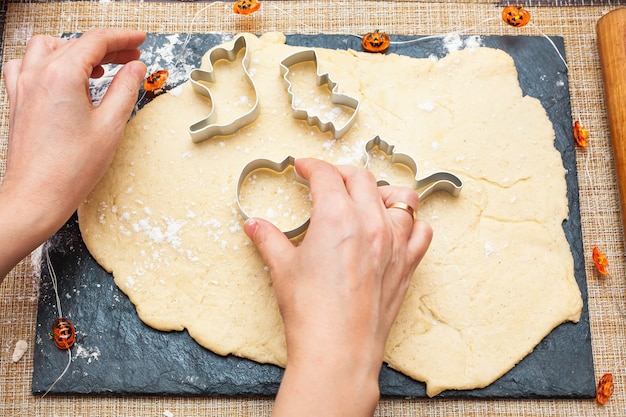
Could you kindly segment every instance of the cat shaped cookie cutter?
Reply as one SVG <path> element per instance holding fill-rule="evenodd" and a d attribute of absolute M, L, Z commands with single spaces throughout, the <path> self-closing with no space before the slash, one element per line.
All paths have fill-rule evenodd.
<path fill-rule="evenodd" d="M 390 162 L 404 165 L 413 172 L 414 181 L 412 187 L 417 193 L 421 203 L 433 193 L 443 190 L 455 198 L 459 195 L 463 187 L 463 181 L 455 174 L 445 171 L 436 172 L 421 179 L 417 178 L 417 163 L 410 155 L 394 152 L 394 146 L 381 139 L 378 135 L 365 144 L 365 168 L 369 167 L 371 159 L 370 153 L 375 147 L 390 157 Z M 287 156 L 282 162 L 276 162 L 266 159 L 256 159 L 248 163 L 241 172 L 236 189 L 236 201 L 242 217 L 245 221 L 250 217 L 244 209 L 240 196 L 244 184 L 247 178 L 256 171 L 265 169 L 280 174 L 295 164 L 295 157 Z M 302 223 L 291 229 L 282 231 L 290 240 L 306 232 L 311 218 L 307 217 Z M 307 187 L 309 186 L 308 181 L 300 176 L 294 168 L 295 181 Z M 377 180 L 378 186 L 389 185 L 387 180 Z"/>
<path fill-rule="evenodd" d="M 233 39 L 233 46 L 231 50 L 224 47 L 218 47 L 213 49 L 209 52 L 208 59 L 209 68 L 205 70 L 196 68 L 191 71 L 190 76 L 191 84 L 195 92 L 208 98 L 211 102 L 211 109 L 209 115 L 191 125 L 188 129 L 189 134 L 194 142 L 201 142 L 215 136 L 222 136 L 232 134 L 255 121 L 259 114 L 259 96 L 255 85 L 251 75 L 248 70 L 250 63 L 250 56 L 245 35 L 240 35 Z M 216 123 L 217 115 L 211 91 L 203 82 L 207 82 L 214 83 L 216 80 L 214 70 L 214 66 L 217 61 L 224 59 L 232 62 L 236 60 L 237 56 L 242 49 L 246 50 L 242 61 L 242 65 L 246 81 L 253 88 L 255 99 L 252 109 L 228 123 L 220 124 Z"/>
<path fill-rule="evenodd" d="M 439 191 L 444 191 L 454 197 L 459 195 L 463 187 L 463 181 L 456 175 L 447 171 L 440 171 L 429 175 L 421 179 L 417 179 L 417 165 L 414 159 L 410 155 L 399 153 L 394 151 L 395 146 L 388 143 L 379 137 L 378 135 L 366 143 L 365 147 L 366 153 L 366 161 L 365 168 L 369 167 L 371 159 L 370 152 L 372 149 L 377 148 L 382 152 L 389 156 L 392 164 L 398 163 L 404 165 L 410 169 L 414 176 L 414 182 L 412 187 L 418 194 L 420 201 L 423 201 L 432 194 Z M 385 185 L 391 185 L 387 180 L 377 180 L 378 186 Z"/>
<path fill-rule="evenodd" d="M 317 126 L 321 132 L 325 132 L 330 131 L 333 135 L 334 139 L 339 139 L 347 133 L 354 123 L 360 106 L 360 101 L 354 97 L 337 92 L 338 84 L 331 79 L 328 73 L 319 74 L 319 70 L 317 54 L 314 49 L 306 49 L 289 55 L 280 62 L 280 73 L 286 86 L 291 105 L 293 118 L 306 121 L 309 126 Z M 352 115 L 341 128 L 337 128 L 334 121 L 324 121 L 317 115 L 312 114 L 308 111 L 297 106 L 295 102 L 296 98 L 292 91 L 292 84 L 289 78 L 290 67 L 303 62 L 314 62 L 316 70 L 316 82 L 317 86 L 322 86 L 326 85 L 331 94 L 331 102 L 352 109 Z"/>

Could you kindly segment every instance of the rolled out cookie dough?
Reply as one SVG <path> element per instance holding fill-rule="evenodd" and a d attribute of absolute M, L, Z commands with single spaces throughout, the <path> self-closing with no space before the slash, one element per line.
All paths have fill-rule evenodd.
<path fill-rule="evenodd" d="M 256 157 L 282 161 L 286 156 L 322 158 L 334 163 L 362 164 L 364 143 L 377 135 L 417 161 L 421 177 L 441 169 L 457 173 L 466 184 L 458 199 L 441 192 L 422 204 L 418 214 L 435 229 L 432 245 L 414 276 L 405 302 L 387 343 L 385 360 L 395 369 L 427 384 L 427 394 L 432 396 L 446 389 L 468 389 L 486 386 L 512 368 L 558 324 L 579 319 L 583 301 L 574 277 L 572 256 L 561 225 L 568 214 L 563 163 L 555 148 L 553 128 L 538 100 L 523 96 L 512 59 L 502 51 L 480 47 L 454 52 L 440 60 L 318 49 L 319 73 L 329 72 L 341 91 L 362 101 L 355 125 L 341 140 L 293 118 L 278 62 L 301 48 L 284 45 L 283 35 L 267 34 L 259 38 L 246 34 L 251 61 L 250 69 L 260 98 L 260 115 L 254 123 L 232 135 L 193 144 L 187 132 L 188 126 L 207 115 L 211 105 L 187 83 L 147 104 L 128 124 L 125 137 L 107 174 L 78 211 L 83 238 L 96 260 L 113 275 L 116 283 L 130 298 L 143 322 L 163 331 L 187 329 L 196 342 L 221 355 L 232 354 L 284 366 L 286 361 L 284 333 L 267 269 L 242 230 L 243 222 L 236 207 L 235 190 L 241 168 Z M 305 192 L 282 178 L 258 178 L 248 179 L 245 200 L 259 215 L 284 226 L 300 220 L 310 203 Z M 217 82 L 211 87 L 220 122 L 247 111 L 252 103 L 250 87 L 244 80 L 240 62 L 219 61 L 215 66 Z M 319 112 L 324 117 L 349 117 L 348 110 L 330 104 L 327 89 L 314 86 L 315 68 L 306 63 L 291 69 L 297 98 L 311 112 Z M 383 159 L 376 159 L 376 174 L 397 184 L 412 183 L 410 171 L 392 168 Z"/>

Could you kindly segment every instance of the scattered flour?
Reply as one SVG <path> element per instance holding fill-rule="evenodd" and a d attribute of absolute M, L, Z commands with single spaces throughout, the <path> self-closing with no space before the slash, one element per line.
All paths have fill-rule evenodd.
<path fill-rule="evenodd" d="M 471 49 L 482 46 L 482 39 L 479 35 L 474 35 L 467 37 L 464 41 L 458 33 L 448 33 L 443 38 L 443 43 L 448 53 L 458 51 L 462 49 Z"/>
<path fill-rule="evenodd" d="M 92 363 L 93 360 L 99 360 L 101 353 L 98 347 L 86 347 L 82 345 L 77 345 L 76 351 L 75 358 L 79 358 L 86 359 L 88 364 Z"/>

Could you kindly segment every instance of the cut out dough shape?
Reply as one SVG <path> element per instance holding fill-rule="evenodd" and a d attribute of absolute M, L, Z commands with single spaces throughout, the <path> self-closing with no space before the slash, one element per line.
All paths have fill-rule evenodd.
<path fill-rule="evenodd" d="M 446 389 L 468 389 L 486 386 L 508 371 L 562 321 L 578 321 L 583 302 L 574 277 L 573 259 L 561 225 L 568 214 L 563 164 L 554 146 L 554 130 L 538 100 L 522 95 L 512 58 L 500 50 L 477 48 L 455 52 L 437 61 L 400 56 L 317 49 L 320 71 L 331 73 L 343 92 L 356 97 L 361 103 L 356 123 L 339 141 L 293 117 L 278 70 L 280 60 L 300 49 L 285 45 L 283 36 L 269 33 L 260 39 L 246 34 L 251 59 L 250 72 L 258 89 L 261 113 L 254 123 L 228 137 L 196 144 L 190 140 L 186 128 L 205 114 L 206 104 L 187 83 L 174 94 L 162 94 L 131 119 L 110 170 L 79 210 L 80 227 L 87 246 L 98 262 L 113 274 L 116 284 L 130 297 L 143 321 L 159 330 L 187 330 L 198 343 L 222 355 L 232 354 L 284 366 L 286 361 L 284 333 L 267 269 L 244 233 L 234 195 L 238 177 L 244 165 L 256 157 L 279 161 L 288 155 L 316 157 L 335 163 L 361 163 L 364 142 L 377 135 L 393 141 L 398 151 L 412 156 L 418 162 L 420 175 L 443 169 L 458 174 L 464 181 L 463 193 L 455 198 L 443 192 L 422 204 L 417 215 L 432 225 L 435 237 L 413 280 L 386 347 L 385 360 L 394 368 L 427 384 L 428 396 Z M 268 203 L 267 218 L 282 216 L 297 201 L 278 191 L 273 196 L 259 195 Z M 370 164 L 392 183 L 410 185 L 414 179 L 409 173 L 392 169 L 381 160 Z M 220 106 L 220 111 L 238 113 L 236 97 Z M 227 87 L 237 80 L 224 74 L 215 88 Z M 523 113 L 524 125 L 510 125 Z"/>

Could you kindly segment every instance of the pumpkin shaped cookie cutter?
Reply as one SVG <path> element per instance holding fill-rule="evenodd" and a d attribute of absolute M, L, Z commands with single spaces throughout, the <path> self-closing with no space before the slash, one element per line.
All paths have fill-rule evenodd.
<path fill-rule="evenodd" d="M 445 171 L 439 171 L 418 180 L 417 164 L 411 156 L 393 151 L 395 147 L 377 136 L 365 143 L 365 168 L 368 168 L 371 160 L 370 151 L 375 148 L 389 156 L 392 164 L 398 163 L 406 166 L 413 173 L 414 181 L 412 187 L 417 193 L 421 203 L 433 193 L 440 191 L 444 191 L 454 197 L 458 197 L 463 187 L 463 181 L 455 174 Z M 281 162 L 276 162 L 266 159 L 256 159 L 248 163 L 241 172 L 236 189 L 236 201 L 241 215 L 245 221 L 250 217 L 245 210 L 240 199 L 240 193 L 245 181 L 250 175 L 259 170 L 269 170 L 279 174 L 294 166 L 296 159 L 292 156 L 288 156 Z M 282 231 L 288 239 L 295 238 L 306 231 L 310 222 L 310 217 L 307 217 L 301 224 L 291 229 Z M 307 187 L 310 183 L 299 175 L 294 168 L 295 181 Z M 387 180 L 377 180 L 378 186 L 391 185 Z"/>
<path fill-rule="evenodd" d="M 208 116 L 191 125 L 188 130 L 191 137 L 194 142 L 200 142 L 215 136 L 222 136 L 232 134 L 255 121 L 259 114 L 259 96 L 255 85 L 251 75 L 248 70 L 250 62 L 250 56 L 245 35 L 239 35 L 234 39 L 232 49 L 228 49 L 224 47 L 218 47 L 211 50 L 208 55 L 209 69 L 193 69 L 190 74 L 191 84 L 195 92 L 208 98 L 211 102 L 211 110 Z M 216 123 L 217 114 L 211 91 L 203 82 L 207 82 L 214 83 L 216 80 L 214 72 L 214 66 L 217 61 L 225 59 L 231 62 L 235 61 L 239 53 L 242 49 L 246 49 L 242 61 L 242 65 L 246 81 L 252 88 L 254 92 L 255 100 L 251 109 L 244 114 L 227 123 L 221 124 Z"/>
<path fill-rule="evenodd" d="M 242 188 L 246 179 L 254 172 L 265 169 L 279 174 L 282 173 L 290 167 L 294 167 L 295 162 L 295 158 L 291 156 L 287 156 L 282 162 L 276 162 L 266 159 L 256 159 L 250 162 L 245 166 L 240 175 L 236 190 L 236 200 L 240 213 L 244 220 L 246 220 L 250 217 L 246 212 L 242 204 L 240 196 Z M 299 225 L 289 230 L 283 230 L 283 233 L 290 239 L 296 237 L 305 232 L 309 225 L 310 217 L 307 216 L 306 220 Z M 295 181 L 307 187 L 309 186 L 309 182 L 300 176 L 294 168 Z"/>
<path fill-rule="evenodd" d="M 321 132 L 325 132 L 330 131 L 333 135 L 334 139 L 340 139 L 351 128 L 355 121 L 360 105 L 360 101 L 354 97 L 336 92 L 338 88 L 337 83 L 333 81 L 328 73 L 319 74 L 319 70 L 317 54 L 314 49 L 306 49 L 289 55 L 280 62 L 280 73 L 283 78 L 289 96 L 292 109 L 292 116 L 296 119 L 305 120 L 309 126 L 317 126 Z M 321 86 L 326 85 L 331 94 L 331 102 L 350 108 L 354 111 L 351 116 L 341 128 L 337 128 L 334 121 L 323 121 L 319 116 L 311 114 L 307 110 L 297 107 L 295 103 L 296 98 L 292 91 L 292 84 L 288 77 L 291 66 L 305 62 L 314 62 L 316 70 L 316 82 L 317 86 Z"/>

